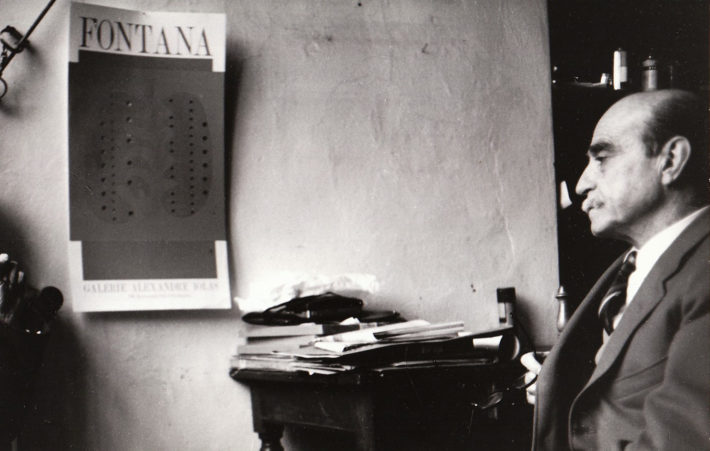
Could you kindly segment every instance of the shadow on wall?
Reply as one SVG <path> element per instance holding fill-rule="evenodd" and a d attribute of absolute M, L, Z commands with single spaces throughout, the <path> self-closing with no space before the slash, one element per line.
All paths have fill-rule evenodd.
<path fill-rule="evenodd" d="M 61 310 L 52 325 L 52 330 L 43 353 L 42 363 L 34 383 L 32 394 L 26 404 L 19 438 L 20 448 L 24 450 L 41 449 L 37 442 L 38 438 L 43 443 L 55 443 L 57 449 L 68 449 L 70 441 L 66 435 L 65 427 L 54 419 L 67 415 L 67 406 L 77 405 L 68 400 L 79 396 L 85 384 L 81 376 L 86 373 L 82 368 L 83 356 L 79 349 L 79 345 L 71 324 L 66 318 L 66 314 Z M 28 275 L 28 284 L 36 288 L 32 279 L 31 246 L 18 222 L 0 208 L 0 251 L 9 254 L 11 259 L 19 262 Z M 69 412 L 74 424 L 85 424 L 85 415 L 80 412 Z M 42 430 L 41 438 L 34 432 Z"/>
<path fill-rule="evenodd" d="M 53 449 L 76 449 L 81 440 L 76 434 L 82 434 L 84 426 L 90 424 L 85 402 L 87 386 L 87 354 L 83 349 L 79 338 L 72 324 L 61 312 L 53 322 L 48 344 L 45 350 L 43 362 L 37 378 L 34 396 L 28 406 L 24 423 L 18 442 L 19 448 L 25 451 L 46 449 L 47 443 L 52 443 Z"/>
<path fill-rule="evenodd" d="M 28 251 L 27 240 L 23 233 L 23 230 L 14 218 L 9 217 L 1 205 L 0 207 L 0 253 L 6 253 L 14 260 L 20 262 L 22 266 L 26 268 L 26 260 L 28 256 Z"/>
<path fill-rule="evenodd" d="M 237 251 L 229 239 L 231 235 L 231 194 L 236 182 L 235 178 L 238 165 L 238 141 L 239 125 L 237 114 L 244 65 L 245 53 L 240 44 L 232 41 L 227 43 L 225 75 L 225 106 L 224 118 L 225 150 L 224 160 L 225 164 L 225 174 L 224 178 L 225 184 L 225 206 L 226 230 L 229 248 L 228 255 L 228 262 L 230 269 L 230 286 L 235 287 L 237 283 L 234 279 Z"/>
<path fill-rule="evenodd" d="M 0 113 L 5 117 L 18 116 L 19 112 L 19 105 L 16 98 L 12 98 L 10 95 L 6 95 L 0 102 Z"/>
<path fill-rule="evenodd" d="M 89 409 L 94 404 L 89 400 L 96 397 L 96 393 L 88 393 L 97 387 L 95 378 L 106 377 L 102 363 L 91 359 L 98 359 L 96 350 L 75 324 L 68 320 L 70 312 L 65 312 L 63 317 L 61 312 L 55 321 L 38 380 L 34 399 L 30 406 L 23 431 L 20 437 L 20 447 L 23 451 L 46 450 L 48 444 L 52 443 L 52 449 L 60 450 L 71 449 L 96 449 L 95 444 L 87 442 L 87 436 L 96 420 Z M 209 327 L 219 328 L 223 325 L 233 325 L 239 318 L 239 310 L 226 310 L 98 312 L 82 314 L 80 319 L 87 330 L 98 330 L 131 329 L 147 331 L 159 329 L 167 325 L 181 325 L 173 331 L 179 335 L 180 330 Z M 119 404 L 124 400 L 106 398 L 106 402 L 101 408 L 122 410 L 121 406 L 108 404 L 113 401 Z M 230 376 L 224 372 L 225 381 Z"/>
<path fill-rule="evenodd" d="M 84 449 L 92 444 L 87 443 L 87 429 L 92 423 L 89 400 L 96 395 L 87 392 L 97 385 L 88 379 L 97 371 L 96 363 L 90 360 L 96 354 L 93 343 L 87 341 L 87 336 L 81 330 L 99 330 L 122 324 L 138 328 L 159 324 L 213 324 L 221 322 L 232 324 L 241 317 L 238 309 L 211 311 L 154 311 L 89 313 L 73 316 L 70 310 L 71 302 L 67 302 L 54 321 L 32 396 L 27 406 L 19 439 L 19 448 L 25 451 L 46 449 L 47 444 L 52 444 L 52 449 Z M 239 125 L 237 113 L 244 56 L 239 45 L 229 44 L 225 80 L 225 193 L 230 193 L 236 180 L 232 180 L 238 149 Z M 0 252 L 5 252 L 32 272 L 31 255 L 33 250 L 28 237 L 18 222 L 5 213 L 0 204 Z M 10 92 L 0 103 L 0 115 L 21 115 L 20 106 L 15 101 L 21 97 L 20 87 L 14 93 Z M 230 268 L 235 264 L 235 248 L 230 250 Z M 225 200 L 229 218 L 229 198 Z M 226 224 L 229 237 L 229 219 Z M 235 286 L 235 281 L 231 280 L 231 286 Z"/>

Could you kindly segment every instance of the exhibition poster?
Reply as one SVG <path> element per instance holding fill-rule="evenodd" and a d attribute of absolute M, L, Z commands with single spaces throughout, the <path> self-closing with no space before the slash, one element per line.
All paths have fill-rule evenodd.
<path fill-rule="evenodd" d="M 105 311 L 230 308 L 230 298 L 225 216 L 223 127 L 225 51 L 225 14 L 142 12 L 72 2 L 70 23 L 69 100 L 70 266 L 72 302 L 76 311 Z"/>

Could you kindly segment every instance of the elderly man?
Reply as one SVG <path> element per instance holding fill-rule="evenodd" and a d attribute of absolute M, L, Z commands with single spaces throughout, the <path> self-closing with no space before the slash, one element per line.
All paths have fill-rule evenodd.
<path fill-rule="evenodd" d="M 579 306 L 540 370 L 536 393 L 534 448 L 542 450 L 578 449 L 583 450 L 710 450 L 710 213 L 708 207 L 708 106 L 691 94 L 677 89 L 632 94 L 615 103 L 598 121 L 588 152 L 589 161 L 575 189 L 584 199 L 582 207 L 590 219 L 593 235 L 627 241 L 632 247 L 610 267 Z"/>

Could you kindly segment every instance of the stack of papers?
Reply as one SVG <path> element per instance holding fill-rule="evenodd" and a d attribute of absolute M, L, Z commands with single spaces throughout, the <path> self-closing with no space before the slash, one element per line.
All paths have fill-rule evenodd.
<path fill-rule="evenodd" d="M 466 332 L 461 321 L 434 323 L 419 319 L 409 321 L 378 326 L 364 326 L 358 329 L 332 334 L 301 337 L 297 344 L 274 343 L 261 350 L 265 352 L 240 352 L 232 358 L 232 368 L 237 369 L 249 369 L 291 371 L 306 371 L 312 373 L 331 374 L 368 368 L 424 366 L 423 365 L 488 364 L 515 358 L 519 353 L 519 343 L 511 327 L 479 333 Z"/>

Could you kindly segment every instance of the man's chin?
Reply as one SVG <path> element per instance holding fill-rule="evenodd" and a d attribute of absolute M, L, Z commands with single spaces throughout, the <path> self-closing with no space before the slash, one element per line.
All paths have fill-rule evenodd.
<path fill-rule="evenodd" d="M 610 228 L 608 223 L 600 221 L 597 217 L 597 220 L 592 220 L 590 217 L 590 229 L 592 234 L 596 237 L 605 238 L 610 236 Z"/>
<path fill-rule="evenodd" d="M 591 230 L 592 235 L 598 238 L 605 238 L 609 236 L 605 233 L 605 230 L 595 230 L 593 227 Z"/>

